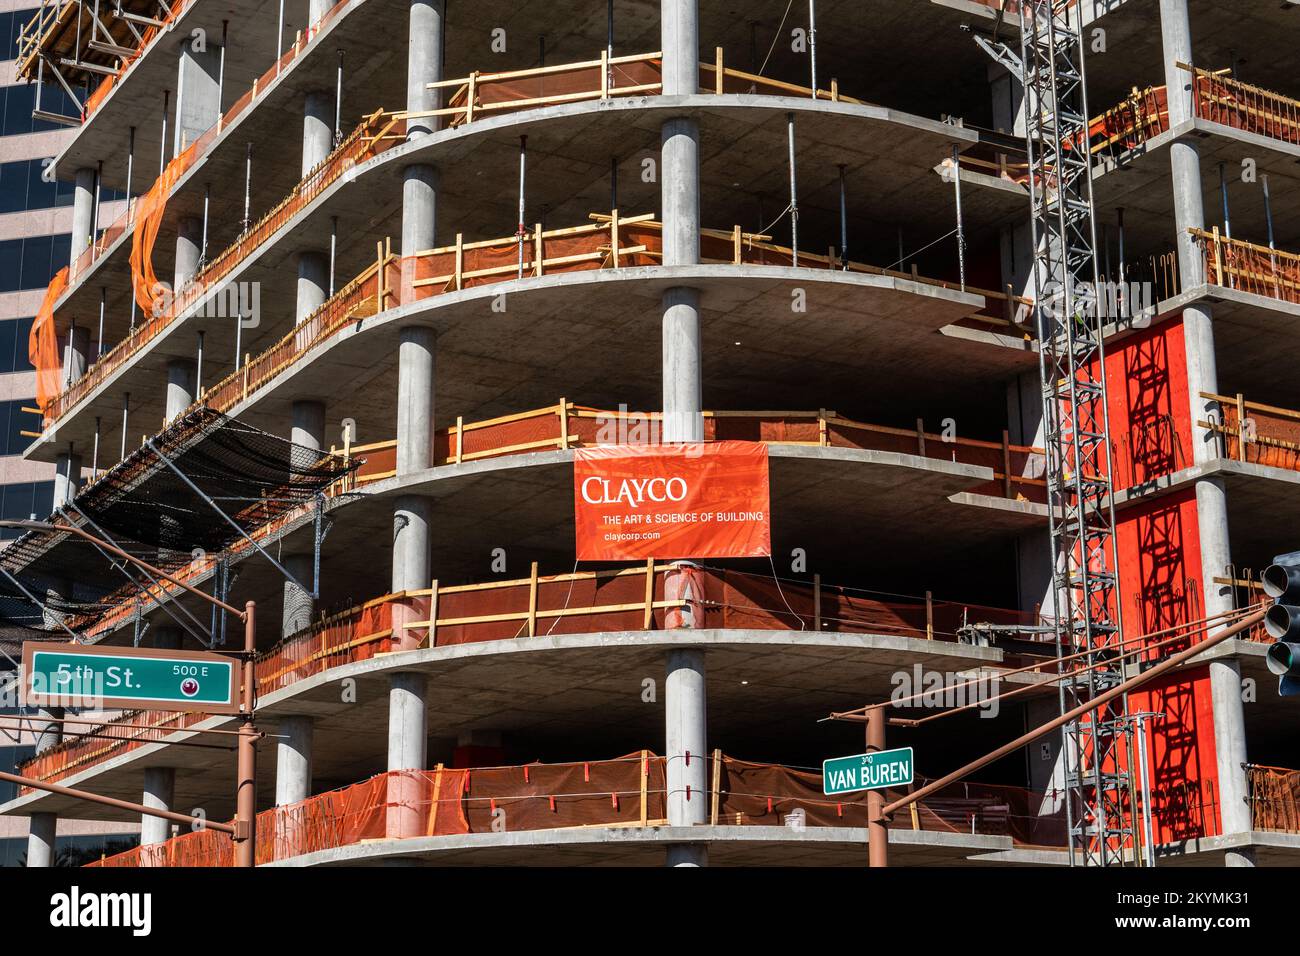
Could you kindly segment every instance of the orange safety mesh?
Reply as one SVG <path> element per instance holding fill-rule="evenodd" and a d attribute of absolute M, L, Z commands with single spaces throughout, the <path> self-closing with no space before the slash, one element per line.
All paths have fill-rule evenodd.
<path fill-rule="evenodd" d="M 36 370 L 36 401 L 43 414 L 50 419 L 49 409 L 58 393 L 61 374 L 61 363 L 54 317 L 54 305 L 67 287 L 69 269 L 65 266 L 53 278 L 48 286 L 29 333 L 28 352 L 29 360 Z"/>
<path fill-rule="evenodd" d="M 1204 259 L 1207 282 L 1221 286 L 1289 302 L 1300 303 L 1300 256 L 1211 233 L 1194 232 L 1193 237 L 1201 247 Z"/>
<path fill-rule="evenodd" d="M 535 590 L 531 579 L 471 586 L 443 587 L 438 591 L 435 647 L 521 637 L 541 636 L 665 628 L 671 611 L 686 606 L 687 598 L 668 598 L 664 578 L 668 567 L 538 577 Z M 696 575 L 690 605 L 702 627 L 815 630 L 825 633 L 881 633 L 954 642 L 957 629 L 965 623 L 1035 624 L 1033 613 L 962 603 L 914 598 L 822 584 L 818 601 L 815 588 L 802 582 L 782 581 L 779 587 L 772 577 L 706 567 Z M 396 648 L 402 635 L 412 644 L 427 645 L 432 599 L 429 591 L 389 595 L 325 619 L 259 655 L 256 670 L 261 694 L 276 691 L 340 665 L 365 660 Z M 104 723 L 101 728 L 122 740 L 70 739 L 24 763 L 24 775 L 50 781 L 198 722 L 206 715 L 146 711 Z M 151 730 L 114 729 L 116 723 L 150 724 Z M 647 572 L 650 602 L 664 606 L 647 606 Z"/>
<path fill-rule="evenodd" d="M 152 255 L 172 186 L 190 168 L 197 156 L 195 143 L 168 162 L 162 173 L 146 192 L 138 198 L 136 206 L 137 225 L 133 234 L 130 262 L 135 300 L 148 318 L 158 316 L 164 309 L 164 290 L 153 268 Z"/>
<path fill-rule="evenodd" d="M 133 198 L 127 201 L 126 207 L 116 220 L 100 232 L 99 236 L 76 258 L 72 274 L 80 276 L 133 225 L 137 199 Z"/>
<path fill-rule="evenodd" d="M 592 826 L 630 828 L 661 825 L 666 821 L 666 759 L 644 751 L 609 760 L 499 767 L 395 771 L 257 815 L 257 864 L 263 864 L 378 839 L 399 839 L 490 832 L 526 832 Z M 819 773 L 721 756 L 704 759 L 709 788 L 695 798 L 705 801 L 709 823 L 719 826 L 803 826 L 864 828 L 867 823 L 867 793 L 825 797 Z M 1061 802 L 1021 788 L 958 782 L 895 817 L 893 828 L 938 832 L 1004 835 L 1023 845 L 1062 846 L 1065 840 L 1064 810 L 1052 808 Z M 204 830 L 107 858 L 90 866 L 230 866 L 234 860 L 229 837 Z M 886 799 L 902 797 L 903 790 L 887 790 Z"/>
<path fill-rule="evenodd" d="M 539 105 L 536 100 L 544 99 L 573 101 L 600 97 L 602 93 L 602 70 L 599 64 L 576 64 L 569 67 L 550 68 L 544 71 L 529 71 L 528 75 L 504 75 L 480 74 L 473 77 L 473 111 L 465 110 L 469 102 L 471 86 L 469 82 L 456 90 L 448 100 L 447 107 L 463 111 L 453 114 L 452 127 L 463 125 L 471 111 L 476 116 L 479 111 L 493 115 L 532 108 Z M 661 84 L 662 64 L 659 58 L 614 64 L 610 66 L 611 79 L 608 91 L 610 96 L 648 94 Z"/>
<path fill-rule="evenodd" d="M 1253 829 L 1300 833 L 1300 771 L 1264 766 L 1248 766 L 1246 770 Z"/>
<path fill-rule="evenodd" d="M 1300 146 L 1300 101 L 1242 83 L 1227 76 L 1211 73 L 1197 69 L 1195 80 L 1195 105 L 1197 117 Z"/>
<path fill-rule="evenodd" d="M 1219 429 L 1226 446 L 1225 451 L 1228 458 L 1285 469 L 1300 471 L 1300 413 L 1251 404 L 1246 406 L 1245 439 L 1242 443 L 1242 426 L 1237 405 L 1223 401 L 1220 405 L 1223 418 L 1223 426 Z"/>

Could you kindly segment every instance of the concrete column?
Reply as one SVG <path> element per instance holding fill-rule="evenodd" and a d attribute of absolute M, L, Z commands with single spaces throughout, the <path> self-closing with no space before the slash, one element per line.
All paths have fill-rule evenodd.
<path fill-rule="evenodd" d="M 29 836 L 26 857 L 26 867 L 31 868 L 45 868 L 54 866 L 54 853 L 57 825 L 57 815 L 53 813 L 42 812 L 31 814 L 29 818 Z"/>
<path fill-rule="evenodd" d="M 708 783 L 706 691 L 704 653 L 697 649 L 677 649 L 668 653 L 665 693 L 667 816 L 669 826 L 691 826 L 707 822 L 709 787 Z M 707 844 L 686 844 L 669 847 L 668 864 L 676 866 L 702 866 L 707 864 Z"/>
<path fill-rule="evenodd" d="M 167 362 L 166 420 L 170 422 L 185 412 L 194 402 L 196 395 L 195 379 L 196 375 L 196 363 L 188 359 L 173 359 Z"/>
<path fill-rule="evenodd" d="M 427 90 L 426 84 L 442 80 L 445 19 L 445 0 L 411 0 L 409 8 L 409 23 L 406 108 L 410 113 L 436 109 L 441 101 L 440 92 Z M 416 118 L 407 122 L 407 140 L 429 135 L 437 128 L 437 117 Z"/>
<path fill-rule="evenodd" d="M 427 690 L 427 676 L 419 673 L 396 673 L 390 679 L 388 751 L 387 767 L 390 772 L 399 771 L 423 770 L 427 756 L 426 700 Z M 423 835 L 427 816 L 426 795 L 420 779 L 414 776 L 394 775 L 389 777 L 387 798 L 388 814 L 386 833 L 389 838 L 397 839 Z"/>
<path fill-rule="evenodd" d="M 311 717 L 295 715 L 281 718 L 278 727 L 275 800 L 277 807 L 301 802 L 311 796 L 312 768 L 312 747 L 314 722 Z"/>
<path fill-rule="evenodd" d="M 316 91 L 305 94 L 301 165 L 301 175 L 305 178 L 307 174 L 327 157 L 333 148 L 334 117 L 334 93 L 330 91 Z"/>
<path fill-rule="evenodd" d="M 42 812 L 32 814 L 29 819 L 29 836 L 26 866 L 31 867 L 49 867 L 54 865 L 54 850 L 57 827 L 57 814 Z M 37 709 L 34 723 L 38 724 L 34 750 L 37 755 L 62 742 L 63 724 L 53 722 L 41 724 L 41 719 L 55 720 L 64 718 L 64 710 L 60 708 Z"/>
<path fill-rule="evenodd" d="M 292 403 L 291 442 L 315 450 L 321 450 L 324 446 L 325 416 L 325 403 L 317 400 L 299 400 Z"/>
<path fill-rule="evenodd" d="M 1209 669 L 1214 716 L 1216 761 L 1218 766 L 1220 808 L 1223 834 L 1248 833 L 1252 830 L 1251 810 L 1247 800 L 1248 788 L 1243 767 L 1248 758 L 1244 729 L 1244 711 L 1239 663 L 1234 658 L 1210 662 Z M 1255 849 L 1249 848 L 1228 851 L 1225 857 L 1225 866 L 1255 866 Z"/>
<path fill-rule="evenodd" d="M 1223 833 L 1250 831 L 1250 812 L 1245 800 L 1247 785 L 1242 765 L 1247 757 L 1239 665 L 1234 659 L 1211 662 L 1210 673 Z M 1205 282 L 1202 256 L 1188 229 L 1204 227 L 1203 193 L 1198 142 L 1188 137 L 1171 143 L 1170 157 L 1180 281 L 1185 292 Z M 1213 615 L 1232 609 L 1231 589 L 1213 582 L 1214 576 L 1224 576 L 1231 559 L 1226 490 L 1220 479 L 1203 479 L 1195 482 L 1205 615 Z M 1171 129 L 1193 117 L 1192 75 L 1175 64 L 1194 63 L 1187 0 L 1160 0 L 1161 32 Z M 1208 305 L 1198 304 L 1184 308 L 1182 315 L 1191 419 L 1218 420 L 1218 411 L 1200 393 L 1219 393 L 1212 312 Z M 1193 427 L 1195 463 L 1200 464 L 1217 458 L 1217 447 L 1208 431 Z M 1224 862 L 1230 866 L 1254 866 L 1254 849 L 1228 852 Z"/>
<path fill-rule="evenodd" d="M 285 567 L 303 587 L 285 578 L 283 585 L 282 620 L 281 637 L 288 637 L 310 626 L 315 613 L 316 603 L 312 597 L 310 591 L 314 575 L 314 554 L 286 554 L 282 560 Z"/>
<path fill-rule="evenodd" d="M 76 170 L 71 237 L 70 276 L 75 277 L 75 264 L 78 258 L 89 246 L 93 238 L 93 227 L 96 172 L 94 168 L 85 167 Z"/>
<path fill-rule="evenodd" d="M 295 321 L 300 324 L 321 306 L 327 300 L 329 272 L 329 258 L 327 252 L 313 251 L 305 251 L 298 254 L 298 272 Z"/>
<path fill-rule="evenodd" d="M 167 767 L 151 767 L 145 769 L 142 805 L 153 809 L 172 810 L 174 802 L 175 768 Z M 141 846 L 164 843 L 170 838 L 171 823 L 160 817 L 141 814 Z"/>
<path fill-rule="evenodd" d="M 400 329 L 398 386 L 396 471 L 400 475 L 421 471 L 431 465 L 433 458 L 433 423 L 435 407 L 435 331 L 425 326 L 409 326 Z"/>
<path fill-rule="evenodd" d="M 662 91 L 664 96 L 696 94 L 699 90 L 699 32 L 697 0 L 661 0 Z"/>
<path fill-rule="evenodd" d="M 58 454 L 54 482 L 54 505 L 55 511 L 70 503 L 78 492 L 81 481 L 82 459 L 80 455 L 70 451 Z"/>
<path fill-rule="evenodd" d="M 321 19 L 331 8 L 333 4 L 333 0 L 309 0 L 308 9 L 308 27 L 313 26 L 318 23 Z"/>
<path fill-rule="evenodd" d="M 221 53 L 220 46 L 208 44 L 203 52 L 196 52 L 188 39 L 181 46 L 179 59 L 173 149 L 173 155 L 178 155 L 218 121 L 220 114 L 219 74 Z"/>
<path fill-rule="evenodd" d="M 172 291 L 177 294 L 194 276 L 198 271 L 202 249 L 203 224 L 201 219 L 193 217 L 186 217 L 181 219 L 176 240 Z"/>
<path fill-rule="evenodd" d="M 90 348 L 90 336 L 88 328 L 73 325 L 62 339 L 61 358 L 65 365 L 62 378 L 65 384 L 74 383 L 84 375 L 89 362 Z"/>
<path fill-rule="evenodd" d="M 663 440 L 668 441 L 697 441 L 703 438 L 699 304 L 698 290 L 676 286 L 664 291 L 662 305 Z M 661 197 L 663 228 L 663 265 L 670 266 L 698 264 L 700 256 L 700 190 L 698 125 L 693 119 L 680 117 L 667 120 L 661 130 Z M 698 0 L 661 0 L 661 48 L 663 52 L 663 95 L 687 95 L 699 92 Z"/>

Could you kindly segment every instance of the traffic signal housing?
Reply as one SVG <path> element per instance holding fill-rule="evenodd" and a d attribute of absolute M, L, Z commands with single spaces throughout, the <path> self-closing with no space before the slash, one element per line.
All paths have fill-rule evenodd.
<path fill-rule="evenodd" d="M 1262 574 L 1261 581 L 1265 594 L 1275 602 L 1265 612 L 1265 630 L 1275 641 L 1268 649 L 1266 663 L 1271 673 L 1279 676 L 1279 695 L 1284 696 L 1300 696 L 1300 551 L 1275 557 L 1274 562 Z"/>

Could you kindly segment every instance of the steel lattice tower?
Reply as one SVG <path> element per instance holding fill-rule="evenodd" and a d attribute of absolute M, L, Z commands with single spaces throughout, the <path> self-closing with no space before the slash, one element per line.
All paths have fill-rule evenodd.
<path fill-rule="evenodd" d="M 1123 669 L 1114 660 L 1121 633 L 1111 480 L 1112 471 L 1096 249 L 1081 14 L 1073 0 L 1027 0 L 1021 4 L 1021 57 L 1030 181 L 1035 317 L 1039 335 L 1049 519 L 1053 566 L 1053 597 L 1058 655 L 1087 650 L 1087 668 L 1075 679 L 1060 682 L 1062 712 L 1121 682 Z M 1121 773 L 1119 759 L 1125 738 L 1127 702 L 1122 699 L 1064 727 L 1065 792 L 1071 864 L 1108 865 L 1137 859 L 1128 773 Z"/>

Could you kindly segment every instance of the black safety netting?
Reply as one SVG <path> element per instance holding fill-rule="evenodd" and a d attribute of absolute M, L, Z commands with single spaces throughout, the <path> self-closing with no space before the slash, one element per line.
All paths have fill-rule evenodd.
<path fill-rule="evenodd" d="M 243 537 L 233 524 L 248 534 L 289 512 L 309 504 L 330 485 L 356 467 L 354 460 L 299 445 L 203 407 L 182 417 L 154 438 L 84 489 L 64 512 L 50 519 L 56 524 L 71 523 L 169 574 L 205 555 L 218 555 Z M 23 587 L 72 626 L 89 623 L 96 612 L 150 583 L 147 574 L 68 531 L 29 530 L 0 553 L 0 564 L 22 587 L 0 574 L 0 622 L 49 629 L 59 627 L 53 615 L 35 608 L 21 591 Z"/>

